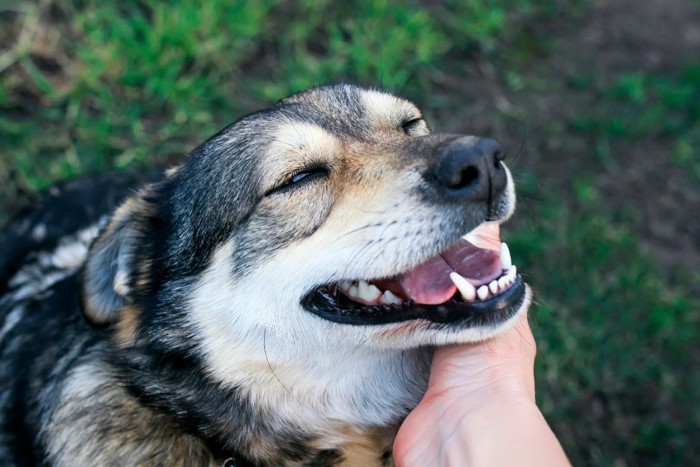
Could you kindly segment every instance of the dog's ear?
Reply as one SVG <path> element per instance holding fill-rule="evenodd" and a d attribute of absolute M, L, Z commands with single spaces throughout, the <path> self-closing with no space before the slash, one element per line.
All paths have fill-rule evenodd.
<path fill-rule="evenodd" d="M 138 196 L 129 199 L 118 208 L 110 220 L 107 226 L 91 247 L 85 269 L 83 283 L 83 311 L 88 320 L 95 325 L 106 325 L 118 321 L 121 308 L 129 303 L 130 297 L 130 284 L 133 276 L 132 263 L 135 245 L 138 240 L 139 232 L 137 227 L 139 215 L 143 208 L 143 202 Z"/>

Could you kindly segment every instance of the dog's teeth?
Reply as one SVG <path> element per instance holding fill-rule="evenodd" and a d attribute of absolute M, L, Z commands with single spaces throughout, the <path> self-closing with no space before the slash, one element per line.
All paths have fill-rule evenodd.
<path fill-rule="evenodd" d="M 512 266 L 512 262 L 510 252 L 507 243 L 503 242 L 500 249 L 500 259 L 503 270 L 507 270 Z"/>
<path fill-rule="evenodd" d="M 508 276 L 512 282 L 513 281 L 514 281 L 517 274 L 517 269 L 515 265 L 512 265 L 508 272 Z"/>
<path fill-rule="evenodd" d="M 348 290 L 348 295 L 352 298 L 356 298 L 359 296 L 358 293 L 358 286 L 356 285 L 352 285 Z"/>
<path fill-rule="evenodd" d="M 476 294 L 476 290 L 474 286 L 470 283 L 463 277 L 455 272 L 450 273 L 450 278 L 456 286 L 460 292 L 462 296 L 465 301 L 474 301 Z"/>
<path fill-rule="evenodd" d="M 498 282 L 495 280 L 494 280 L 490 282 L 488 286 L 492 294 L 497 294 L 498 292 Z"/>
<path fill-rule="evenodd" d="M 484 300 L 488 297 L 489 293 L 489 289 L 485 284 L 477 289 L 476 293 L 480 300 Z"/>
<path fill-rule="evenodd" d="M 498 279 L 498 286 L 501 291 L 505 290 L 510 284 L 507 276 L 504 276 Z"/>
<path fill-rule="evenodd" d="M 338 285 L 341 289 L 346 291 L 349 290 L 352 284 L 352 282 L 348 280 L 343 280 L 339 282 Z"/>
<path fill-rule="evenodd" d="M 362 279 L 358 284 L 358 297 L 368 302 L 372 302 L 378 299 L 382 294 L 380 290 L 374 285 L 370 284 Z"/>
<path fill-rule="evenodd" d="M 402 303 L 402 300 L 390 291 L 386 290 L 382 295 L 380 298 L 380 302 L 383 304 L 398 304 Z"/>
<path fill-rule="evenodd" d="M 378 299 L 382 294 L 381 290 L 374 285 L 369 285 L 368 290 L 369 295 L 368 296 L 372 297 L 369 301 L 374 301 Z"/>

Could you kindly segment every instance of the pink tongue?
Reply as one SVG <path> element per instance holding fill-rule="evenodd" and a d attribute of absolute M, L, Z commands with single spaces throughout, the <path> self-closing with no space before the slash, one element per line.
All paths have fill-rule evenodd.
<path fill-rule="evenodd" d="M 451 272 L 456 271 L 476 287 L 486 284 L 500 276 L 502 272 L 499 252 L 492 249 L 480 248 L 461 238 L 459 242 L 443 253 L 430 259 L 408 272 L 400 276 L 398 280 L 406 296 L 418 303 L 432 305 L 443 303 L 449 300 L 456 292 L 456 288 L 449 277 Z M 474 232 L 479 239 L 478 244 L 492 248 L 500 248 L 498 225 L 495 226 L 495 239 L 493 225 L 484 224 Z"/>

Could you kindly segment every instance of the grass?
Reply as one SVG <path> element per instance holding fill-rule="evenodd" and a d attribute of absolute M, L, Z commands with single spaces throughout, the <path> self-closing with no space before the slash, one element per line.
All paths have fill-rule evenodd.
<path fill-rule="evenodd" d="M 443 2 L 354 1 L 350 2 L 265 0 L 254 2 L 223 0 L 177 2 L 45 0 L 0 7 L 0 222 L 38 191 L 62 179 L 83 173 L 172 163 L 213 132 L 238 117 L 305 87 L 335 80 L 349 80 L 385 87 L 416 98 L 428 114 L 440 115 L 446 101 L 471 102 L 470 89 L 449 94 L 442 83 L 477 65 L 490 65 L 496 71 L 485 78 L 515 94 L 531 91 L 533 80 L 525 75 L 530 62 L 545 63 L 555 39 L 545 26 L 553 19 L 574 22 L 588 13 L 590 2 L 557 0 L 450 0 Z M 505 232 L 515 257 L 538 292 L 533 318 L 540 351 L 538 374 L 539 402 L 576 465 L 673 465 L 697 463 L 700 416 L 696 402 L 699 383 L 696 367 L 699 315 L 698 273 L 664 270 L 642 247 L 642 233 L 604 198 L 594 170 L 577 172 L 566 192 L 556 187 L 543 188 L 539 180 L 547 176 L 536 168 L 521 170 L 520 195 L 528 209 L 526 219 Z M 700 140 L 700 64 L 691 60 L 684 68 L 664 73 L 628 71 L 603 84 L 583 70 L 571 77 L 571 90 L 597 103 L 588 111 L 565 123 L 561 140 L 583 136 L 592 142 L 591 166 L 616 164 L 606 147 L 643 136 L 671 143 L 670 161 L 687 171 L 689 187 L 700 180 L 700 161 L 696 151 Z M 536 79 L 538 90 L 554 87 L 559 71 L 551 70 Z M 448 122 L 444 116 L 430 123 L 441 129 Z"/>
<path fill-rule="evenodd" d="M 698 337 L 700 306 L 682 292 L 695 279 L 673 284 L 661 274 L 658 266 L 643 253 L 634 232 L 600 214 L 599 201 L 587 188 L 578 187 L 581 199 L 572 206 L 547 196 L 539 201 L 534 220 L 512 234 L 511 244 L 517 264 L 527 265 L 528 282 L 536 284 L 538 301 L 533 323 L 539 346 L 538 375 L 539 402 L 572 457 L 589 465 L 609 465 L 632 460 L 645 465 L 681 465 L 699 432 L 700 408 L 694 403 L 700 379 L 698 372 L 687 371 Z M 520 194 L 536 196 L 523 186 Z"/>
<path fill-rule="evenodd" d="M 621 73 L 613 83 L 602 89 L 594 90 L 599 94 L 602 105 L 592 114 L 576 119 L 571 122 L 573 128 L 584 133 L 593 134 L 599 147 L 608 147 L 610 140 L 631 140 L 653 136 L 672 141 L 671 161 L 688 170 L 692 183 L 700 183 L 700 157 L 696 157 L 700 146 L 700 62 L 696 61 L 690 63 L 684 68 L 672 74 L 637 73 Z M 605 159 L 607 154 L 598 154 Z"/>
<path fill-rule="evenodd" d="M 5 47 L 0 60 L 0 69 L 5 69 L 0 87 L 0 104 L 4 111 L 0 121 L 0 144 L 13 154 L 12 169 L 0 168 L 6 196 L 43 189 L 55 180 L 86 172 L 168 161 L 235 117 L 305 88 L 334 80 L 350 80 L 402 91 L 423 91 L 429 87 L 428 76 L 436 71 L 447 54 L 459 55 L 495 48 L 499 37 L 527 18 L 546 13 L 527 0 L 450 2 L 430 9 L 387 0 L 334 3 L 309 1 L 302 2 L 217 0 L 203 4 L 191 0 L 179 2 L 176 8 L 164 2 L 103 2 L 97 7 L 70 0 L 23 2 L 5 11 L 0 41 Z M 512 24 L 507 21 L 509 8 L 515 12 Z M 42 137 L 36 138 L 37 127 L 41 127 Z"/>

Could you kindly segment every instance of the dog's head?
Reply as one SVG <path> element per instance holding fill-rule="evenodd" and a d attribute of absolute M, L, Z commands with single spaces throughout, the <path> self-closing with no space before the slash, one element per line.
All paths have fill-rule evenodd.
<path fill-rule="evenodd" d="M 86 269 L 85 296 L 87 317 L 98 323 L 123 320 L 126 312 L 131 322 L 177 325 L 183 339 L 195 333 L 206 336 L 207 352 L 225 352 L 230 343 L 260 338 L 319 349 L 340 348 L 397 349 L 481 340 L 508 326 L 529 302 L 529 292 L 498 239 L 498 225 L 513 213 L 515 201 L 513 182 L 499 144 L 487 138 L 431 133 L 419 110 L 407 100 L 346 84 L 316 88 L 287 98 L 271 108 L 242 118 L 201 145 L 159 184 L 151 186 L 121 207 L 94 246 Z M 485 248 L 476 239 L 481 235 L 492 236 Z"/>

